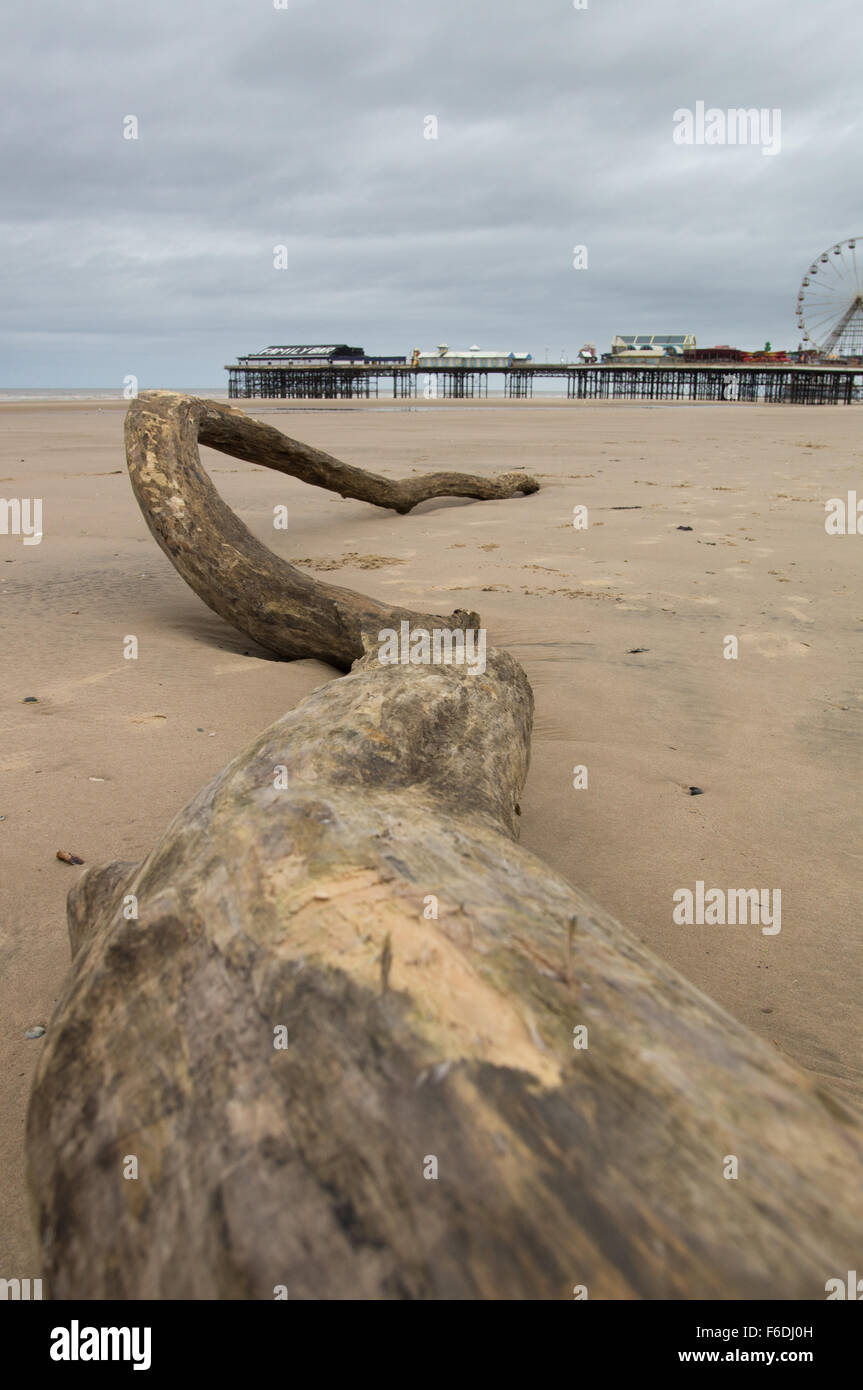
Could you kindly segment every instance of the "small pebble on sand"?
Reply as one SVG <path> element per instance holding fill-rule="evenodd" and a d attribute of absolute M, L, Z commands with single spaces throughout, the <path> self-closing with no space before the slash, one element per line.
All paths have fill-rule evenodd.
<path fill-rule="evenodd" d="M 84 861 L 79 857 L 65 850 L 58 850 L 56 853 L 56 858 L 61 861 L 72 865 L 81 865 Z"/>

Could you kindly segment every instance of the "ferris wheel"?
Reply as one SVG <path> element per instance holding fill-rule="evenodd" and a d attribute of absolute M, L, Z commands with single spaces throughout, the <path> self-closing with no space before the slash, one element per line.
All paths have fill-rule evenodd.
<path fill-rule="evenodd" d="M 797 324 L 804 334 L 804 344 L 828 357 L 863 356 L 863 260 L 859 271 L 856 256 L 856 238 L 851 238 L 834 245 L 820 255 L 810 266 L 804 276 L 797 298 Z M 863 258 L 863 238 L 861 238 L 861 254 Z"/>

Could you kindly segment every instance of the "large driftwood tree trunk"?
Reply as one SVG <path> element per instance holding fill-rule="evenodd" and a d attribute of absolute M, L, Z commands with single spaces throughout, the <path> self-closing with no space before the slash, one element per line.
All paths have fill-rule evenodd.
<path fill-rule="evenodd" d="M 491 652 L 483 675 L 456 666 L 382 665 L 377 654 L 380 606 L 304 579 L 309 611 L 323 615 L 322 651 L 367 646 L 347 677 L 324 686 L 265 732 L 180 814 L 145 862 L 86 871 L 69 900 L 73 969 L 49 1030 L 30 1105 L 28 1141 L 31 1193 L 53 1297 L 270 1298 L 284 1285 L 292 1298 L 571 1298 L 580 1285 L 594 1298 L 820 1298 L 827 1280 L 859 1267 L 863 1221 L 863 1130 L 836 1101 L 635 941 L 622 926 L 513 841 L 516 807 L 527 768 L 532 700 L 525 674 L 506 652 Z M 163 397 L 144 399 L 129 412 L 129 464 L 158 539 L 216 608 L 251 630 L 267 600 L 234 587 L 258 556 L 243 536 L 240 557 L 225 561 L 204 504 L 193 433 L 214 406 Z M 289 633 L 295 614 L 283 588 L 270 646 L 309 653 L 315 632 Z M 232 418 L 231 451 L 258 459 L 256 426 Z M 170 516 L 181 516 L 186 539 L 181 562 L 172 548 Z M 738 1159 L 739 1177 L 727 1179 L 729 1155 Z M 175 491 L 166 508 L 159 473 Z"/>

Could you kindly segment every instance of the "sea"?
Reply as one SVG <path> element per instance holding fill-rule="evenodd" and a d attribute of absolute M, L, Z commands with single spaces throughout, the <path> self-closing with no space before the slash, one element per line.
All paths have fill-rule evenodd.
<path fill-rule="evenodd" d="M 38 387 L 39 388 L 0 388 L 0 403 L 9 402 L 115 402 L 127 399 L 122 388 L 101 388 L 75 387 L 51 389 Z M 218 386 L 179 388 L 188 394 L 211 398 L 226 397 L 227 393 L 225 382 Z"/>
<path fill-rule="evenodd" d="M 109 403 L 127 400 L 122 389 L 112 388 L 0 388 L 0 403 Z M 442 398 L 438 403 L 426 403 L 421 394 L 412 398 L 394 398 L 383 388 L 378 396 L 356 397 L 356 402 L 364 404 L 373 411 L 394 412 L 452 409 L 462 409 L 465 402 L 474 399 L 505 400 L 504 388 L 489 387 L 488 397 L 462 398 Z M 217 386 L 183 387 L 172 388 L 190 395 L 228 401 L 226 387 L 223 383 Z M 566 393 L 545 382 L 535 382 L 533 395 L 537 398 L 566 401 Z M 238 405 L 278 408 L 283 405 L 287 410 L 287 403 L 278 398 L 256 398 L 237 401 Z M 328 398 L 310 398 L 303 405 L 298 401 L 293 405 L 292 410 L 327 410 Z M 329 408 L 337 409 L 334 401 L 329 401 Z"/>

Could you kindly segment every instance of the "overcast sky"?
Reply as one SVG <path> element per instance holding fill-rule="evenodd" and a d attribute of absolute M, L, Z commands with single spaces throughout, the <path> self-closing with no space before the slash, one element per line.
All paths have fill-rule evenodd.
<path fill-rule="evenodd" d="M 273 343 L 342 342 L 399 354 L 440 343 L 572 356 L 588 339 L 607 351 L 613 333 L 693 332 L 701 345 L 796 347 L 795 300 L 806 265 L 826 246 L 863 231 L 861 196 L 860 0 L 590 0 L 582 10 L 567 0 L 286 0 L 127 0 L 25 0 L 5 12 L 2 57 L 0 386 L 118 386 L 131 373 L 146 387 L 218 386 L 226 361 Z M 754 146 L 675 144 L 674 112 L 701 101 L 709 108 L 781 109 L 781 149 L 773 156 Z M 575 245 L 588 247 L 588 269 L 573 269 Z M 274 268 L 274 246 L 288 247 L 288 269 Z M 127 116 L 138 118 L 138 140 L 123 138 Z M 438 119 L 437 140 L 425 138 L 428 115 Z"/>

